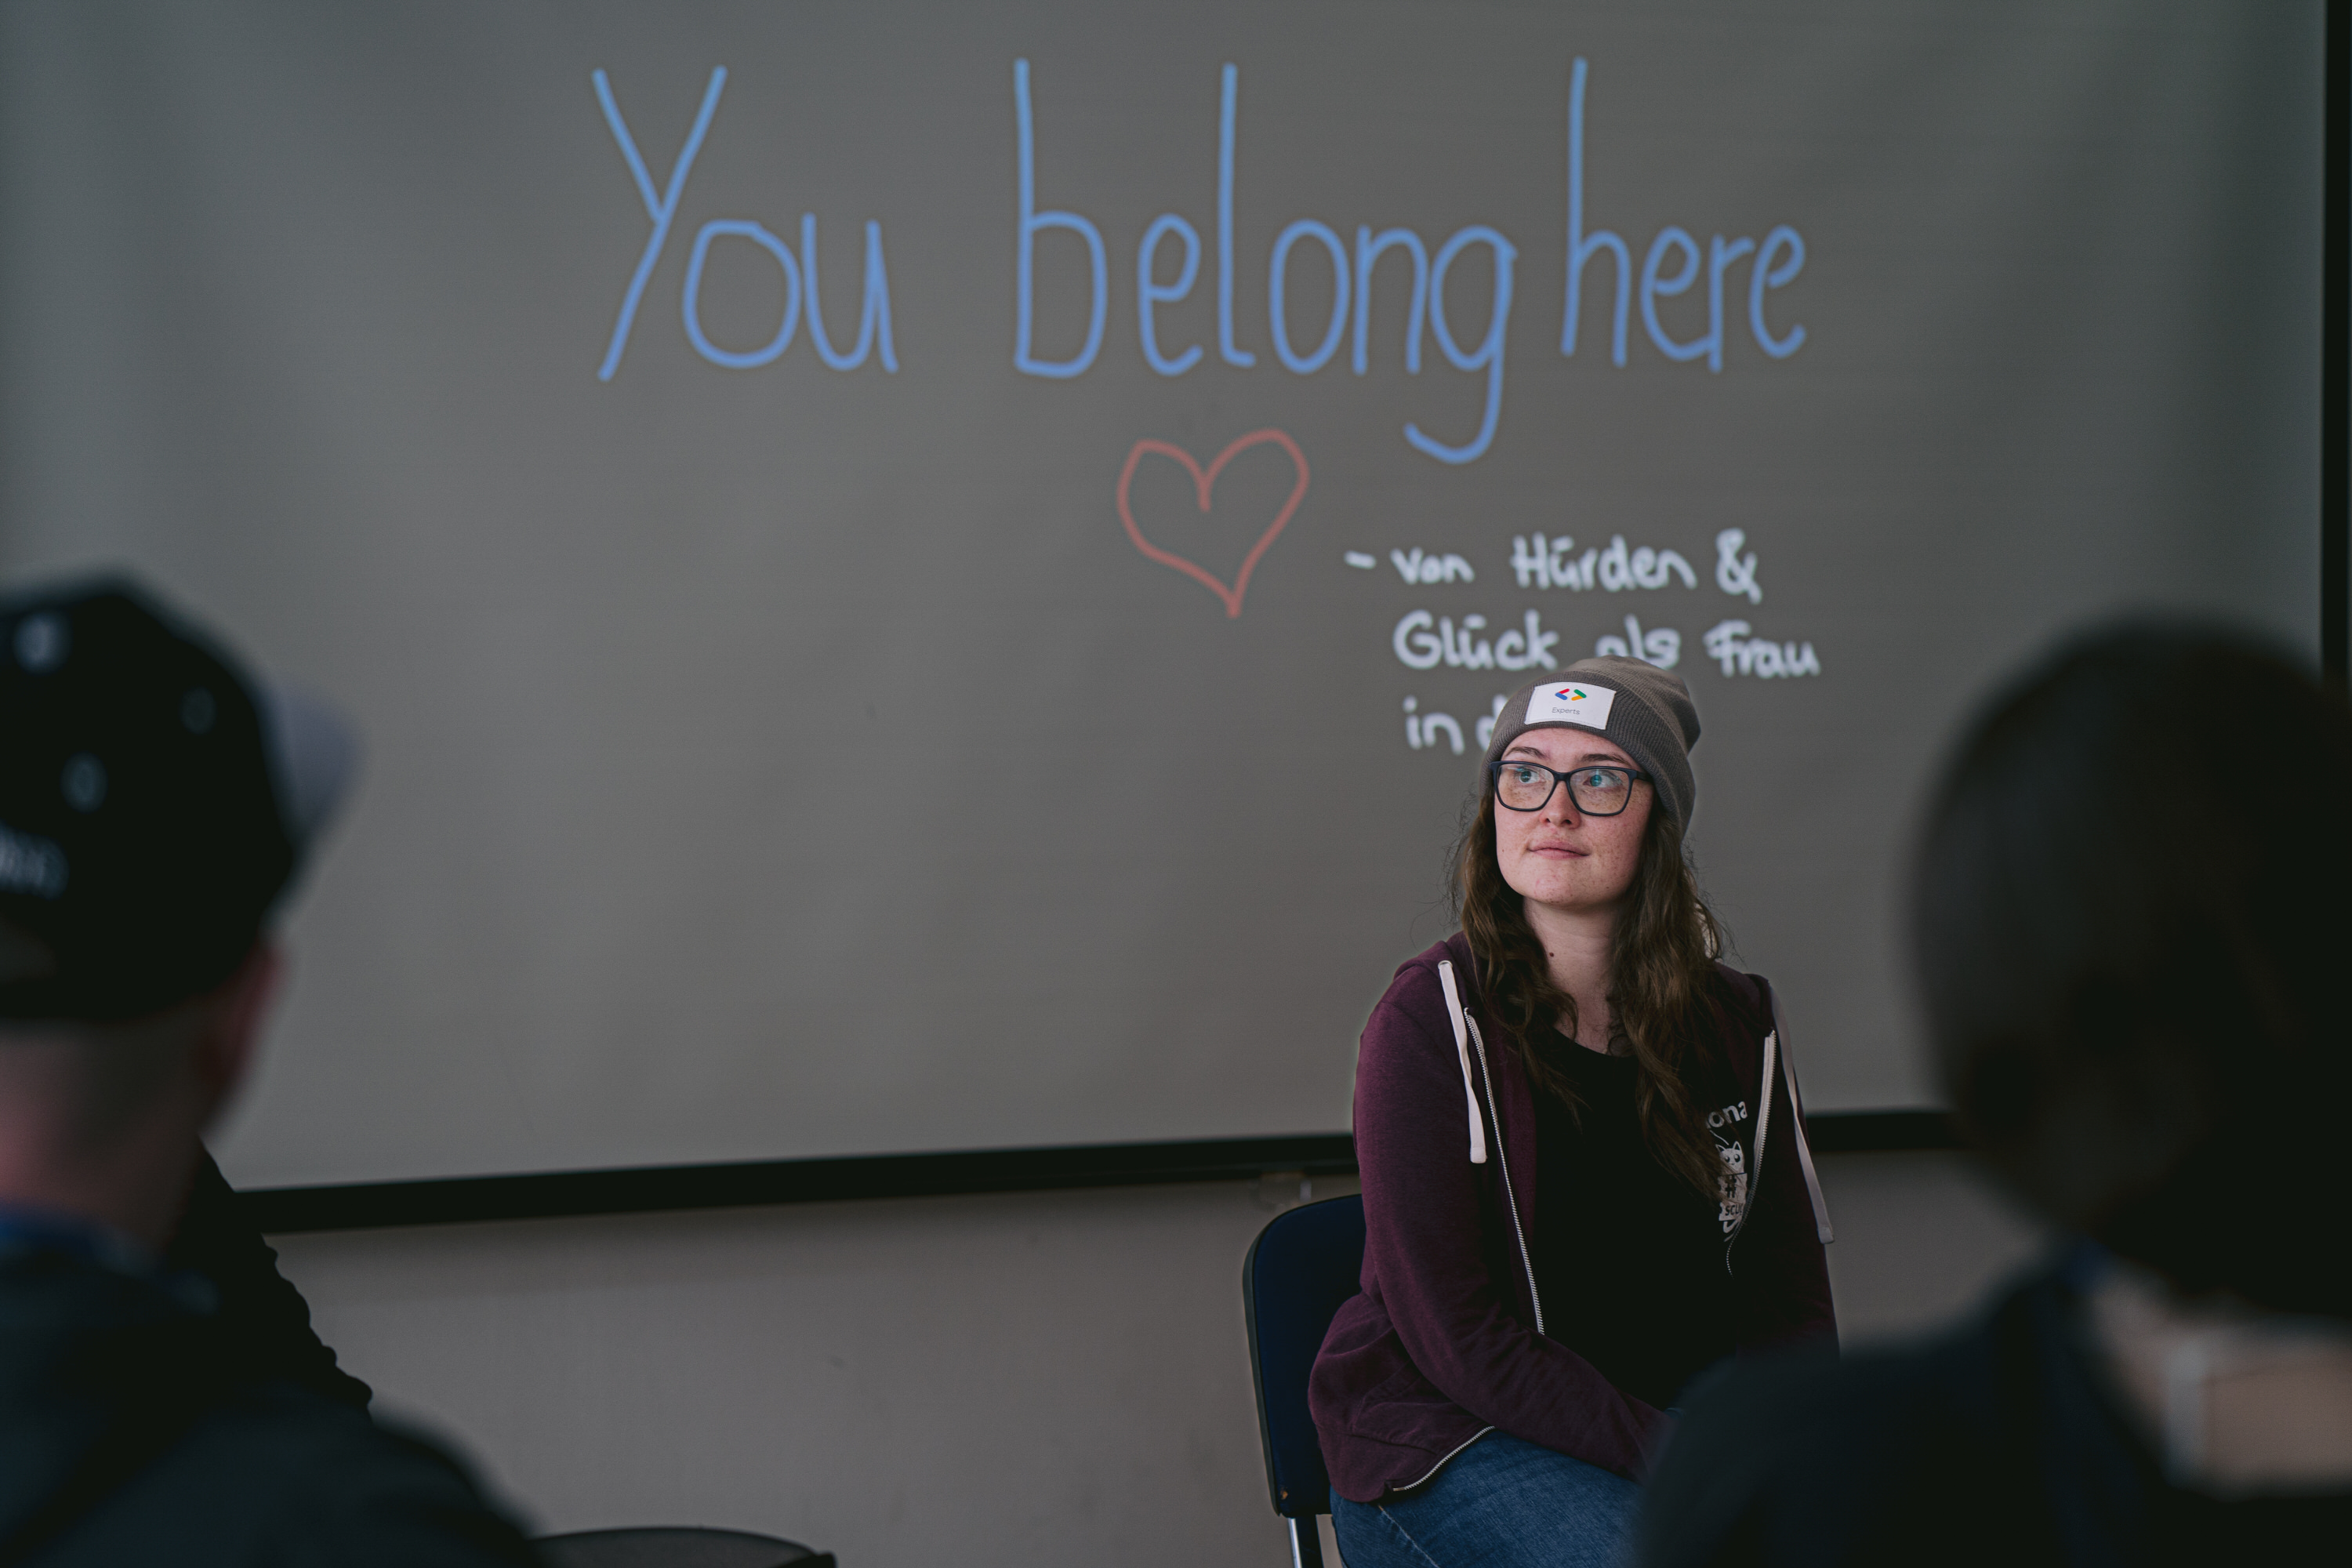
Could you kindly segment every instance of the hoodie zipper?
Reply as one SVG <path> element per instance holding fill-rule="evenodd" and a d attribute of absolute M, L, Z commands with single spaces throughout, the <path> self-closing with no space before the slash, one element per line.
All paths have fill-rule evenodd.
<path fill-rule="evenodd" d="M 1499 1156 L 1505 1193 L 1530 1293 L 1537 1333 L 1545 1333 L 1543 1310 L 1524 1230 L 1516 1202 L 1507 1149 L 1494 1100 L 1491 1075 L 1482 1035 L 1475 1018 L 1465 1007 L 1464 1012 L 1476 1052 L 1489 1111 L 1496 1127 L 1495 1146 Z"/>
<path fill-rule="evenodd" d="M 1432 1467 L 1419 1478 L 1397 1487 L 1394 1490 L 1400 1494 L 1408 1492 L 1426 1483 L 1463 1451 L 1496 1429 L 1491 1424 L 1482 1427 L 1456 1447 L 1437 1459 Z"/>

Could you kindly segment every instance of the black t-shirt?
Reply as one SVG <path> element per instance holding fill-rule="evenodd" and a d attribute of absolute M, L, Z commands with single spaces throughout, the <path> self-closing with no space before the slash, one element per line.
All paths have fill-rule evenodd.
<path fill-rule="evenodd" d="M 1538 1173 L 1531 1250 L 1549 1337 L 1580 1353 L 1622 1392 L 1661 1408 L 1673 1405 L 1691 1378 L 1734 1350 L 1732 1299 L 1717 1205 L 1659 1163 L 1642 1138 L 1634 1104 L 1635 1064 L 1630 1057 L 1610 1057 L 1562 1038 L 1552 1057 L 1575 1086 L 1581 1106 L 1575 1113 L 1551 1092 L 1537 1091 Z"/>

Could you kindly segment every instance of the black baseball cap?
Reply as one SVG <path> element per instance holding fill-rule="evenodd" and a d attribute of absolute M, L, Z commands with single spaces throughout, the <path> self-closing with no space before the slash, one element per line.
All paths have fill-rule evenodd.
<path fill-rule="evenodd" d="M 136 1017 L 199 994 L 224 981 L 249 953 L 342 792 L 357 756 L 352 732 L 328 706 L 249 677 L 233 655 L 121 576 L 46 584 L 0 595 L 0 1019 Z"/>

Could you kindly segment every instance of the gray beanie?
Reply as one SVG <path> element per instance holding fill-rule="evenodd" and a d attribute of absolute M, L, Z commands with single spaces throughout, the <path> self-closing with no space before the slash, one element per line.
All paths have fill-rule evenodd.
<path fill-rule="evenodd" d="M 1481 771 L 1492 766 L 1516 737 L 1530 728 L 1582 728 L 1594 730 L 1622 749 L 1651 779 L 1660 805 L 1687 830 L 1696 791 L 1686 754 L 1700 736 L 1700 723 L 1686 686 L 1681 677 L 1635 658 L 1610 656 L 1580 659 L 1564 673 L 1525 685 L 1508 697 L 1498 713 Z"/>

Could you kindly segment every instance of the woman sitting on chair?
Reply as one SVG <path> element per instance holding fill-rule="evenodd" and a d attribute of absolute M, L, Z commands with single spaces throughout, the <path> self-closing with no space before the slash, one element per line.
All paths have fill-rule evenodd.
<path fill-rule="evenodd" d="M 1617 1558 L 1679 1392 L 1699 1373 L 1737 1351 L 1835 1331 L 1822 1245 L 1829 1236 L 1766 982 L 1714 962 L 1719 934 L 1683 851 L 1695 786 L 1686 754 L 1700 730 L 1685 682 L 1639 660 L 1591 658 L 1506 700 L 1484 761 L 1482 800 L 1456 856 L 1454 890 L 1463 930 L 1402 966 L 1363 1031 L 1353 1110 L 1368 1230 L 1361 1292 L 1340 1308 L 1315 1365 L 1309 1395 L 1333 1485 L 1334 1526 L 1349 1568 L 1604 1563 Z"/>

